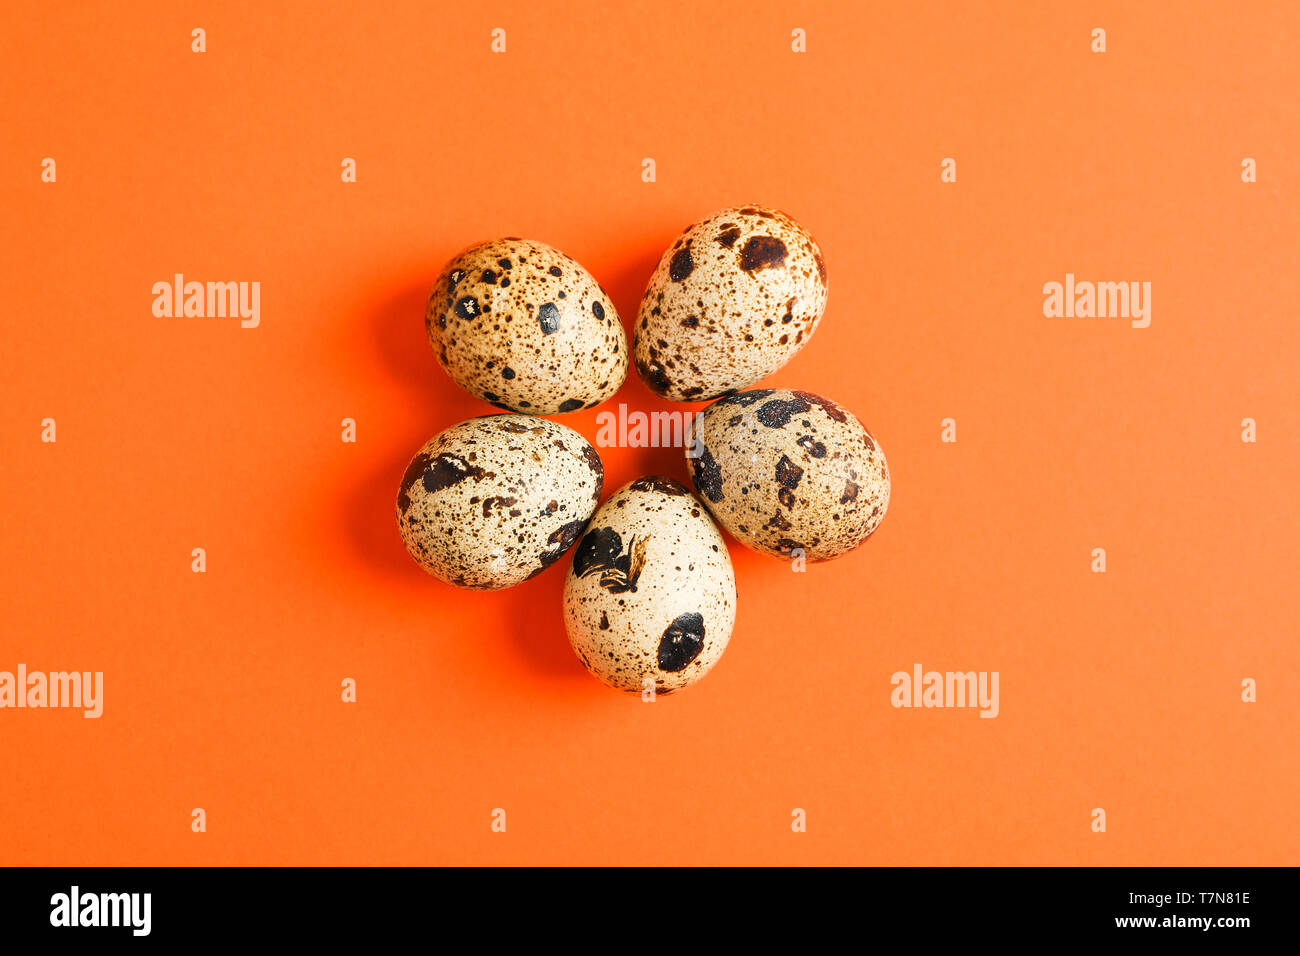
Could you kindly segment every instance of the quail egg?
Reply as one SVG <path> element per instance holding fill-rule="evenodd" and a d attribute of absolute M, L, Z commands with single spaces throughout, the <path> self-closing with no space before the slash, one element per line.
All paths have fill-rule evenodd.
<path fill-rule="evenodd" d="M 754 389 L 727 396 L 710 405 L 693 420 L 686 454 L 693 484 L 717 521 L 744 545 L 770 555 L 788 557 L 799 553 L 810 561 L 826 561 L 856 548 L 874 532 L 886 513 L 890 497 L 890 475 L 883 449 L 856 417 L 831 400 L 805 391 Z"/>
<path fill-rule="evenodd" d="M 681 484 L 663 477 L 643 477 L 619 489 L 601 506 L 575 548 L 564 591 L 564 616 L 571 646 L 587 670 L 609 686 L 628 691 L 667 694 L 698 681 L 716 664 L 726 647 L 733 628 L 736 606 L 735 579 L 726 545 L 704 506 Z"/>
<path fill-rule="evenodd" d="M 560 414 L 596 406 L 615 393 L 625 380 L 628 364 L 627 339 L 614 305 L 596 280 L 576 261 L 545 243 L 508 237 L 471 246 L 454 257 L 436 284 L 428 302 L 425 320 L 427 335 L 440 363 L 452 379 L 469 393 L 505 410 L 541 415 Z"/>
<path fill-rule="evenodd" d="M 634 351 L 638 373 L 654 393 L 674 401 L 705 401 L 748 387 L 785 365 L 809 341 L 823 314 L 827 296 L 826 270 L 820 247 L 797 221 L 777 210 L 753 205 L 722 210 L 690 226 L 663 255 L 642 298 L 635 328 Z"/>
<path fill-rule="evenodd" d="M 401 481 L 396 504 L 397 523 L 405 546 L 418 565 L 444 582 L 472 589 L 499 589 L 516 585 L 537 575 L 561 558 L 576 540 L 595 510 L 603 485 L 603 466 L 595 448 L 576 432 L 558 423 L 526 415 L 498 414 L 471 419 L 448 428 L 424 444 L 411 461 Z"/>

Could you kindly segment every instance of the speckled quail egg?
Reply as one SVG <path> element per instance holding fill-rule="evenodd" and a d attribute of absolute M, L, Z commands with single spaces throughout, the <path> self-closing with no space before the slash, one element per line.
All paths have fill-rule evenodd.
<path fill-rule="evenodd" d="M 744 545 L 770 555 L 788 557 L 800 551 L 808 561 L 826 561 L 856 548 L 874 532 L 887 511 L 890 495 L 890 477 L 885 455 L 876 440 L 851 413 L 828 399 L 803 391 L 756 389 L 724 397 L 703 410 L 692 422 L 687 448 L 688 465 L 696 489 L 717 521 Z"/>
<path fill-rule="evenodd" d="M 653 687 L 656 694 L 666 694 L 697 681 L 715 665 L 727 645 L 735 619 L 736 599 L 735 580 L 727 547 L 704 506 L 679 483 L 663 477 L 645 477 L 620 488 L 599 508 L 575 549 L 564 591 L 564 615 L 570 643 L 581 662 L 596 678 L 617 689 L 640 692 Z"/>
<path fill-rule="evenodd" d="M 614 394 L 625 380 L 628 363 L 627 339 L 614 306 L 598 282 L 576 260 L 541 242 L 507 237 L 471 246 L 453 258 L 435 285 L 424 318 L 429 339 L 442 367 L 464 390 L 505 410 L 542 415 L 565 413 L 597 405 Z"/>
<path fill-rule="evenodd" d="M 690 226 L 663 255 L 642 298 L 635 328 L 634 350 L 637 372 L 654 393 L 674 401 L 705 401 L 748 387 L 785 365 L 810 339 L 824 311 L 827 295 L 826 273 L 821 250 L 808 232 L 787 214 L 757 205 L 723 210 Z"/>
<path fill-rule="evenodd" d="M 444 582 L 467 588 L 498 589 L 516 585 L 537 575 L 559 559 L 576 540 L 597 506 L 603 483 L 603 467 L 595 448 L 577 432 L 548 420 L 525 415 L 497 414 L 472 419 L 454 425 L 429 440 L 412 459 L 401 481 L 396 506 L 397 523 L 408 552 L 427 571 Z"/>

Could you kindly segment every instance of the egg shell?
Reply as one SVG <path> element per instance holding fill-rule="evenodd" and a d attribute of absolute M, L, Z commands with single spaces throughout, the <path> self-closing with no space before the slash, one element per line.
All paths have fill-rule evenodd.
<path fill-rule="evenodd" d="M 695 488 L 719 524 L 746 546 L 773 556 L 789 557 L 800 551 L 808 561 L 825 561 L 855 549 L 875 531 L 888 509 L 891 488 L 888 465 L 881 446 L 855 416 L 829 399 L 805 391 L 755 389 L 723 397 L 694 418 L 687 447 L 688 465 Z"/>
<path fill-rule="evenodd" d="M 595 448 L 576 432 L 558 423 L 526 415 L 496 414 L 457 423 L 428 441 L 412 459 L 402 479 L 395 511 L 403 542 L 416 562 L 440 580 L 463 588 L 504 589 L 534 577 L 561 558 L 577 539 L 598 504 L 603 482 L 603 467 Z"/>
<path fill-rule="evenodd" d="M 736 604 L 735 579 L 726 545 L 704 506 L 682 485 L 665 477 L 641 478 L 619 489 L 600 507 L 574 551 L 564 591 L 564 617 L 571 646 L 588 671 L 610 686 L 632 692 L 643 692 L 651 681 L 657 695 L 667 694 L 700 680 L 716 663 L 726 647 L 734 625 Z"/>
<path fill-rule="evenodd" d="M 595 406 L 614 394 L 624 382 L 628 366 L 628 342 L 617 312 L 599 283 L 575 260 L 545 243 L 509 237 L 473 245 L 453 258 L 435 285 L 424 317 L 429 341 L 442 367 L 457 384 L 479 398 L 506 410 L 542 415 L 561 414 Z"/>
<path fill-rule="evenodd" d="M 706 401 L 750 386 L 783 366 L 809 341 L 823 314 L 827 297 L 825 264 L 818 244 L 800 224 L 783 212 L 757 205 L 719 211 L 687 228 L 662 257 L 643 295 L 635 327 L 634 352 L 638 373 L 654 393 L 674 401 Z"/>

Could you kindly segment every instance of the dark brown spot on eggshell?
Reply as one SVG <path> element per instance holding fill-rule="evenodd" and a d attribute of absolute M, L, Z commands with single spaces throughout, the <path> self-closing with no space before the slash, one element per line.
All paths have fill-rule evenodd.
<path fill-rule="evenodd" d="M 459 456 L 447 454 L 439 454 L 424 471 L 422 480 L 425 491 L 435 493 L 467 479 L 480 479 L 484 477 L 495 477 L 495 473 L 488 473 L 482 468 L 471 464 L 465 459 Z"/>
<path fill-rule="evenodd" d="M 831 419 L 842 423 L 848 420 L 846 411 L 829 399 L 807 392 L 796 392 L 796 394 L 811 404 L 819 406 Z"/>
<path fill-rule="evenodd" d="M 421 453 L 415 456 L 409 464 L 403 477 L 398 496 L 398 507 L 403 513 L 409 509 L 411 501 L 409 494 L 409 490 L 416 482 L 421 480 L 431 458 L 426 454 Z"/>
<path fill-rule="evenodd" d="M 689 277 L 694 267 L 689 244 L 675 252 L 670 265 L 669 274 L 672 282 L 681 282 Z"/>
<path fill-rule="evenodd" d="M 603 463 L 598 454 L 593 446 L 586 444 L 583 450 L 583 456 L 586 461 L 589 468 L 597 477 L 597 498 L 599 495 L 604 476 Z"/>
<path fill-rule="evenodd" d="M 630 484 L 630 489 L 641 491 L 656 491 L 670 496 L 685 495 L 690 494 L 682 485 L 672 479 L 656 475 L 641 477 Z"/>
<path fill-rule="evenodd" d="M 485 499 L 482 504 L 483 513 L 484 517 L 489 517 L 491 512 L 494 508 L 498 509 L 516 504 L 517 500 L 515 497 L 492 496 Z"/>
<path fill-rule="evenodd" d="M 550 335 L 559 330 L 559 310 L 555 304 L 549 302 L 541 305 L 538 309 L 537 320 L 544 335 Z"/>
<path fill-rule="evenodd" d="M 758 409 L 757 418 L 759 422 L 769 428 L 783 428 L 790 420 L 793 415 L 809 411 L 811 406 L 807 400 L 799 393 L 794 393 L 790 399 L 774 399 L 764 404 Z"/>
<path fill-rule="evenodd" d="M 787 531 L 791 529 L 792 525 L 786 517 L 779 511 L 770 517 L 764 527 L 783 531 Z"/>
<path fill-rule="evenodd" d="M 792 462 L 787 455 L 782 455 L 776 466 L 775 475 L 776 479 L 784 488 L 792 490 L 796 488 L 804 473 L 802 468 Z"/>
<path fill-rule="evenodd" d="M 580 578 L 595 574 L 599 576 L 599 584 L 613 594 L 635 591 L 637 582 L 645 560 L 646 543 L 644 539 L 631 538 L 624 551 L 624 543 L 617 532 L 608 527 L 592 529 L 582 539 L 574 555 L 573 571 Z"/>
<path fill-rule="evenodd" d="M 805 435 L 797 439 L 797 444 L 806 451 L 808 455 L 814 458 L 825 458 L 827 454 L 827 450 L 825 444 L 819 441 L 816 441 L 813 437 Z"/>
<path fill-rule="evenodd" d="M 677 616 L 664 632 L 659 644 L 657 658 L 659 670 L 670 672 L 678 672 L 683 670 L 698 657 L 704 646 L 705 628 L 703 616 L 697 612 L 688 612 Z"/>
<path fill-rule="evenodd" d="M 741 251 L 740 268 L 746 272 L 753 272 L 758 270 L 784 267 L 788 250 L 784 242 L 772 236 L 756 235 L 747 240 Z"/>
<path fill-rule="evenodd" d="M 707 447 L 702 447 L 697 457 L 690 459 L 690 466 L 693 482 L 697 490 L 712 502 L 716 503 L 723 500 L 723 480 L 720 467 Z"/>
<path fill-rule="evenodd" d="M 547 541 L 553 547 L 537 556 L 543 570 L 552 565 L 570 548 L 586 524 L 585 518 L 566 523 L 549 535 Z"/>
<path fill-rule="evenodd" d="M 734 406 L 746 408 L 769 397 L 775 392 L 771 389 L 753 389 L 724 397 L 717 402 L 715 407 L 729 407 Z"/>
<path fill-rule="evenodd" d="M 640 376 L 653 391 L 661 395 L 666 394 L 672 383 L 662 365 L 656 361 L 644 362 L 638 357 L 636 361 L 637 370 Z"/>

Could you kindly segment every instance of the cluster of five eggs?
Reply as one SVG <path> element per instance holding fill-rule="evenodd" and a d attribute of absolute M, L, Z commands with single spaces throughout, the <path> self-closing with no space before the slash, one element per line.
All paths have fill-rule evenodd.
<path fill-rule="evenodd" d="M 818 394 L 750 387 L 785 364 L 810 339 L 826 307 L 826 272 L 820 249 L 804 228 L 779 210 L 750 206 L 724 210 L 690 226 L 663 255 L 640 302 L 632 351 L 638 373 L 652 391 L 668 400 L 713 403 L 696 416 L 686 438 L 686 459 L 697 496 L 672 479 L 654 476 L 631 481 L 600 504 L 604 473 L 598 452 L 582 435 L 545 417 L 597 406 L 619 390 L 628 371 L 629 347 L 617 311 L 602 288 L 579 263 L 544 243 L 508 238 L 473 245 L 451 260 L 432 292 L 424 323 L 438 362 L 462 388 L 505 411 L 459 423 L 430 439 L 414 456 L 398 489 L 397 520 L 406 549 L 425 570 L 449 584 L 476 589 L 506 588 L 538 575 L 574 548 L 563 596 L 566 630 L 576 655 L 593 675 L 618 689 L 667 693 L 697 681 L 718 661 L 735 622 L 736 586 L 728 552 L 715 521 L 745 545 L 763 553 L 820 562 L 855 549 L 876 529 L 889 503 L 889 471 L 883 452 L 865 427 L 847 410 Z"/>

